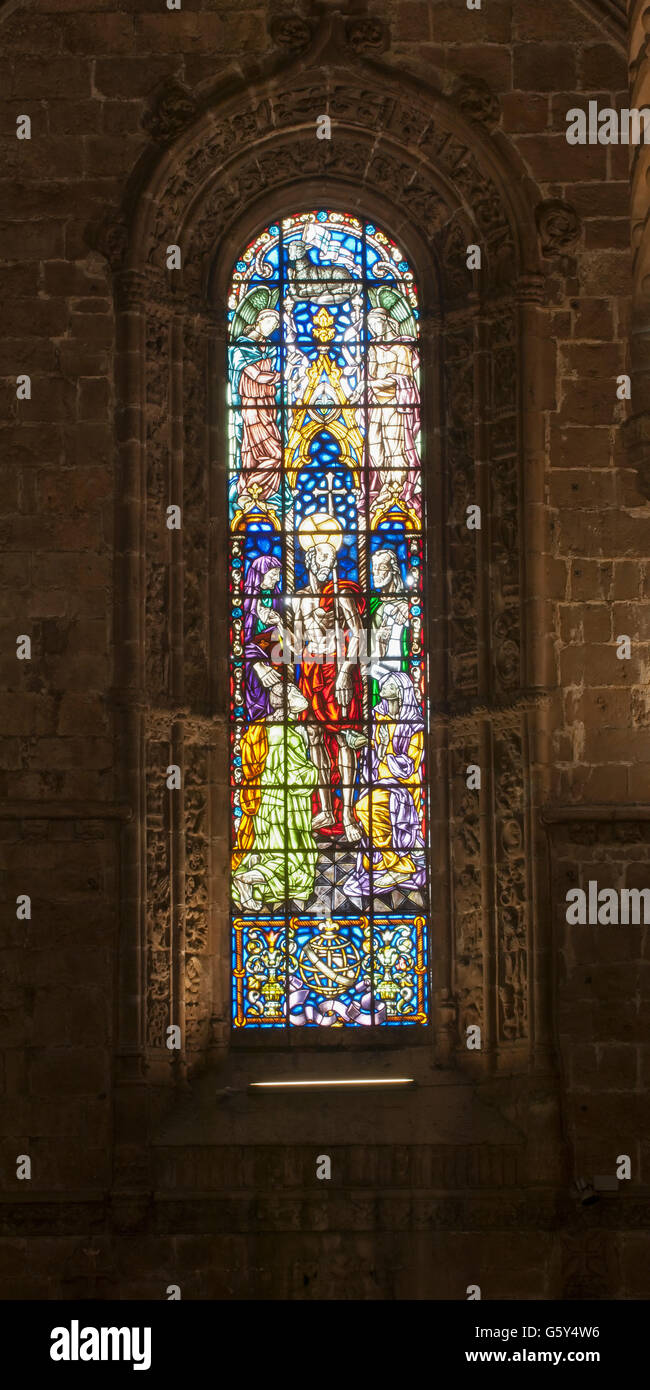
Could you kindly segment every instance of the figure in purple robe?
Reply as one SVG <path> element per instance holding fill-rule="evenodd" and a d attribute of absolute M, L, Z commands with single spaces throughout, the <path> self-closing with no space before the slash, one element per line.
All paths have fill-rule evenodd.
<path fill-rule="evenodd" d="M 364 831 L 355 868 L 344 883 L 345 890 L 352 897 L 369 896 L 371 892 L 387 892 L 395 888 L 410 890 L 421 888 L 426 882 L 425 847 L 422 824 L 422 774 L 424 723 L 411 679 L 405 672 L 393 671 L 383 675 L 379 682 L 380 700 L 373 710 L 371 747 L 366 749 L 361 772 L 362 791 L 353 809 Z M 351 731 L 348 736 L 358 748 L 364 740 L 362 735 Z"/>
<path fill-rule="evenodd" d="M 281 562 L 276 556 L 267 555 L 258 557 L 251 562 L 245 579 L 245 595 L 243 603 L 245 675 L 245 698 L 247 715 L 250 722 L 266 718 L 272 712 L 269 692 L 260 679 L 259 670 L 277 664 L 277 653 L 280 641 L 279 622 L 281 599 L 277 590 L 281 577 Z"/>

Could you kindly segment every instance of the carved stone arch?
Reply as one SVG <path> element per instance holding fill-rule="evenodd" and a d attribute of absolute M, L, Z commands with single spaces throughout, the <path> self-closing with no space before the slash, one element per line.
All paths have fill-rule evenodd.
<path fill-rule="evenodd" d="M 509 241 L 508 273 L 530 274 L 540 269 L 532 208 L 537 200 L 536 189 L 512 145 L 497 127 L 500 116 L 498 101 L 485 82 L 469 77 L 456 78 L 446 94 L 374 57 L 378 46 L 366 40 L 376 22 L 361 18 L 345 25 L 340 15 L 322 16 L 312 46 L 279 64 L 265 82 L 245 73 L 220 87 L 213 83 L 192 93 L 174 79 L 155 94 L 146 124 L 155 139 L 165 147 L 162 156 L 146 151 L 134 172 L 125 201 L 125 214 L 132 226 L 129 266 L 155 263 L 159 249 L 199 222 L 198 251 L 209 254 L 211 218 L 227 220 L 237 204 L 246 207 L 254 195 L 255 159 L 278 153 L 277 182 L 292 176 L 296 169 L 319 176 L 338 172 L 352 183 L 363 178 L 372 183 L 372 169 L 385 157 L 406 193 L 411 222 L 423 217 L 428 240 L 438 231 L 437 218 L 429 219 L 427 201 L 438 193 L 450 208 L 464 206 L 469 221 L 482 235 L 494 262 Z M 316 118 L 325 111 L 332 118 L 334 139 L 322 142 L 315 138 Z M 256 186 L 267 188 L 275 181 L 271 170 L 258 170 Z M 299 21 L 306 42 L 311 26 Z M 188 244 L 184 264 L 191 264 L 192 249 Z M 306 150 L 309 163 L 299 164 Z"/>
<path fill-rule="evenodd" d="M 186 93 L 160 94 L 149 127 L 166 146 L 160 156 L 146 155 L 133 177 L 121 220 L 104 239 L 116 246 L 116 296 L 119 313 L 118 430 L 122 472 L 118 506 L 117 681 L 124 792 L 137 812 L 125 835 L 121 977 L 121 1048 L 125 1075 L 139 1074 L 144 1060 L 162 1078 L 224 1051 L 228 1038 L 227 715 L 222 439 L 217 394 L 209 388 L 223 368 L 223 293 L 238 237 L 283 210 L 331 197 L 371 212 L 403 243 L 423 283 L 425 349 L 430 365 L 426 420 L 441 562 L 430 592 L 432 663 L 438 671 L 432 694 L 431 771 L 441 789 L 434 827 L 441 892 L 435 920 L 436 1058 L 466 1066 L 525 1066 L 531 1046 L 548 1049 L 548 1002 L 530 980 L 530 961 L 546 949 L 533 912 L 535 888 L 531 871 L 536 800 L 527 750 L 538 733 L 549 676 L 539 528 L 544 448 L 534 412 L 521 403 L 533 400 L 542 285 L 534 212 L 538 196 L 495 123 L 495 103 L 466 83 L 446 97 L 359 56 L 355 47 L 323 66 L 322 45 L 309 62 L 303 54 L 263 84 L 230 92 L 223 102 Z M 465 270 L 466 246 L 475 241 L 486 251 L 480 275 Z M 466 1027 L 480 1022 L 484 1044 L 478 1059 L 464 1048 Z M 183 504 L 183 532 L 167 532 L 164 512 L 171 501 Z M 168 794 L 163 773 L 171 762 L 183 769 L 183 793 Z M 167 1024 L 180 1022 L 184 1044 L 180 1056 L 165 1050 Z M 315 118 L 326 109 L 334 122 L 333 141 L 315 139 Z M 481 799 L 465 787 L 469 762 L 484 769 Z M 182 246 L 182 272 L 163 269 L 169 244 Z M 482 530 L 468 531 L 465 512 L 472 501 L 481 505 Z"/>

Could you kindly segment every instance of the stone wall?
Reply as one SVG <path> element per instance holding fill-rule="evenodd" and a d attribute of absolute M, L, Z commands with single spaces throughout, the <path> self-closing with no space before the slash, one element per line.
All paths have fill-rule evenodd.
<path fill-rule="evenodd" d="M 620 427 L 638 407 L 616 399 L 616 377 L 644 366 L 628 350 L 632 314 L 628 150 L 566 144 L 569 107 L 625 105 L 628 87 L 626 24 L 596 0 L 488 0 L 472 13 L 458 0 L 372 0 L 344 5 L 350 52 L 469 119 L 517 174 L 511 194 L 537 235 L 538 274 L 517 302 L 516 319 L 534 318 L 527 364 L 501 322 L 493 351 L 479 335 L 477 380 L 490 377 L 488 423 L 495 432 L 499 465 L 485 494 L 493 517 L 490 587 L 512 582 L 507 559 L 521 546 L 524 708 L 491 722 L 491 704 L 510 698 L 502 661 L 479 693 L 462 636 L 476 609 L 454 611 L 458 688 L 485 699 L 480 717 L 464 711 L 451 742 L 451 828 L 462 878 L 476 837 L 458 772 L 467 751 L 490 744 L 499 778 L 493 819 L 502 847 L 475 872 L 526 880 L 535 1019 L 547 1028 L 537 1056 L 510 997 L 520 947 L 508 913 L 475 916 L 472 893 L 457 902 L 461 971 L 438 1001 L 441 1045 L 457 1082 L 462 1022 L 483 1005 L 494 1012 L 491 1057 L 469 1079 L 506 1120 L 530 1159 L 475 1188 L 469 1161 L 404 1158 L 404 1179 L 377 1161 L 360 1180 L 345 1157 L 346 1192 L 330 1209 L 303 1174 L 280 1166 L 269 1207 L 256 1172 L 229 1206 L 232 1176 L 211 1173 L 218 1210 L 195 1195 L 174 1207 L 160 1126 L 169 1081 L 156 1055 L 170 991 L 184 998 L 193 1073 L 223 1044 L 226 1021 L 209 983 L 219 970 L 208 949 L 225 902 L 224 879 L 207 852 L 218 832 L 205 809 L 215 779 L 209 683 L 201 675 L 208 595 L 201 438 L 193 431 L 184 439 L 186 504 L 192 524 L 183 630 L 156 644 L 143 622 L 167 612 L 168 558 L 152 503 L 166 499 L 172 382 L 164 363 L 167 330 L 149 322 L 143 344 L 129 337 L 129 287 L 120 305 L 117 285 L 139 192 L 193 110 L 216 110 L 245 74 L 256 107 L 260 84 L 297 55 L 325 5 L 186 0 L 176 13 L 159 0 L 37 0 L 0 7 L 2 156 L 0 238 L 2 449 L 0 643 L 3 928 L 0 941 L 0 1292 L 7 1297 L 156 1294 L 152 1270 L 163 1267 L 195 1297 L 330 1296 L 341 1287 L 371 1297 L 462 1297 L 478 1263 L 488 1297 L 647 1297 L 648 1154 L 641 1103 L 650 1065 L 645 1021 L 647 932 L 566 927 L 564 893 L 605 866 L 619 883 L 644 885 L 648 836 L 641 812 L 622 835 L 610 811 L 650 802 L 648 504 L 632 462 L 643 465 L 643 426 Z M 162 463 L 147 475 L 148 584 L 144 614 L 129 614 L 123 537 L 131 503 L 116 456 L 134 438 L 120 374 L 145 373 L 145 430 Z M 191 872 L 182 881 L 167 858 L 171 829 L 155 785 L 166 748 L 183 746 Z M 512 515 L 498 486 L 510 455 L 498 431 L 519 369 L 532 424 L 522 440 L 523 494 Z M 610 1171 L 619 1151 L 633 1156 L 633 1180 L 620 1195 L 577 1215 L 567 1196 L 570 1175 Z M 139 660 L 145 668 L 152 777 L 141 801 L 128 774 L 141 727 L 144 692 L 132 677 Z M 205 325 L 189 324 L 186 389 L 203 412 Z M 146 865 L 151 954 L 140 959 L 130 931 Z M 546 1117 L 554 1151 L 537 1174 L 532 1156 Z M 416 1183 L 429 1194 L 407 1208 L 392 1189 Z M 458 321 L 448 362 L 464 362 L 466 325 Z M 15 1180 L 16 1155 L 28 1152 L 34 1162 L 30 1184 Z M 174 716 L 184 701 L 205 719 L 182 731 Z M 30 922 L 15 921 L 15 897 L 25 891 L 33 898 Z M 279 1142 L 268 1117 L 246 1144 Z M 32 661 L 15 660 L 17 634 L 32 636 Z M 17 374 L 31 374 L 32 400 L 16 400 Z M 32 140 L 15 139 L 19 114 L 31 116 Z M 495 972 L 488 986 L 475 986 L 479 959 Z M 616 637 L 631 636 L 631 659 L 617 659 Z M 181 1126 L 174 1142 L 197 1144 L 197 1132 Z M 445 1116 L 443 1087 L 426 1102 Z M 512 749 L 531 775 L 511 774 Z M 387 1121 L 381 1140 L 391 1150 L 398 1142 Z M 160 1006 L 142 1017 L 145 991 Z M 171 1078 L 184 1090 L 186 1063 Z M 259 167 L 246 196 L 258 196 Z M 459 366 L 456 399 L 466 402 Z"/>

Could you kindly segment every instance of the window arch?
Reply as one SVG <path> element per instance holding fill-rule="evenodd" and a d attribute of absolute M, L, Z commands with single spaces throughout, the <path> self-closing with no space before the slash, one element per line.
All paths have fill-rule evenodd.
<path fill-rule="evenodd" d="M 394 241 L 377 225 L 342 212 L 312 208 L 273 222 L 243 251 L 232 276 L 229 301 L 228 401 L 231 610 L 232 998 L 235 1030 L 277 1030 L 331 1026 L 365 1031 L 427 1024 L 429 1015 L 427 798 L 425 774 L 426 670 L 423 646 L 423 537 L 417 292 L 412 269 Z"/>

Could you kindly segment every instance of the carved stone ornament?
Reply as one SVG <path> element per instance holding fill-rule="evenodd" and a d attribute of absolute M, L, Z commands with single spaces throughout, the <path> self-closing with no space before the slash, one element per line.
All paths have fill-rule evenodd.
<path fill-rule="evenodd" d="M 501 114 L 500 105 L 497 97 L 488 84 L 481 79 L 465 75 L 461 75 L 454 85 L 452 91 L 452 97 L 463 113 L 471 119 L 481 123 L 491 129 L 498 124 Z"/>
<path fill-rule="evenodd" d="M 122 217 L 115 212 L 108 212 L 101 221 L 89 224 L 85 232 L 85 238 L 89 246 L 105 257 L 113 271 L 119 271 L 124 264 L 128 247 L 129 234 L 126 222 Z"/>
<path fill-rule="evenodd" d="M 549 257 L 564 254 L 575 245 L 581 234 L 581 223 L 578 215 L 572 206 L 560 200 L 548 200 L 538 205 L 536 212 L 536 221 L 542 254 Z"/>
<path fill-rule="evenodd" d="M 271 21 L 270 31 L 274 44 L 286 50 L 295 52 L 304 49 L 310 42 L 312 35 L 312 28 L 308 21 L 299 16 L 293 15 L 275 16 Z"/>
<path fill-rule="evenodd" d="M 355 53 L 377 53 L 386 49 L 389 45 L 389 34 L 387 26 L 378 19 L 367 17 L 360 17 L 349 20 L 346 26 L 346 34 L 347 42 Z"/>
<path fill-rule="evenodd" d="M 144 114 L 142 120 L 143 126 L 155 141 L 162 145 L 170 144 L 187 124 L 194 119 L 197 113 L 197 103 L 190 91 L 181 83 L 171 78 L 154 97 L 152 104 Z"/>

